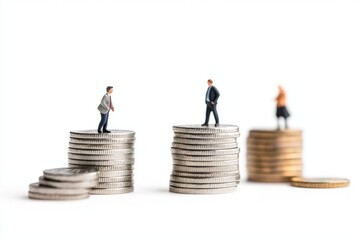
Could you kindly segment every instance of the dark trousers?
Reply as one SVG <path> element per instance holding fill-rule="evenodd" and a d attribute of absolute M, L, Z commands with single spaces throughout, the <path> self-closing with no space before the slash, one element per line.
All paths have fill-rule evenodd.
<path fill-rule="evenodd" d="M 109 111 L 105 114 L 100 113 L 101 115 L 101 120 L 98 127 L 98 131 L 103 131 L 107 130 L 107 127 L 109 115 Z"/>
<path fill-rule="evenodd" d="M 205 123 L 208 124 L 211 111 L 212 112 L 213 112 L 215 119 L 216 123 L 219 123 L 219 119 L 216 107 L 216 104 L 212 105 L 211 103 L 205 103 L 207 104 L 206 113 L 206 118 Z"/>

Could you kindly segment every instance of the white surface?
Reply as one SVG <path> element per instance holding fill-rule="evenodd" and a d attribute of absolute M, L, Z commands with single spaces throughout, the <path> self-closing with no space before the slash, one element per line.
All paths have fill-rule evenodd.
<path fill-rule="evenodd" d="M 1 60 L 1 160 L 0 164 L 1 194 L 0 217 L 0 239 L 103 239 L 354 239 L 359 239 L 358 223 L 359 209 L 359 118 L 360 14 L 360 3 L 355 1 L 82 1 L 10 1 L 2 1 Z M 89 200 L 66 202 L 32 201 L 27 199 L 28 184 L 37 180 L 43 169 L 66 166 L 69 130 L 96 128 L 100 117 L 96 109 L 107 85 L 114 85 L 113 100 L 116 110 L 110 117 L 109 128 L 136 130 L 137 135 L 135 193 L 125 195 L 93 196 Z M 170 147 L 173 133 L 171 127 L 176 124 L 200 123 L 204 122 L 206 81 L 210 77 L 221 92 L 218 108 L 221 123 L 238 124 L 242 134 L 239 140 L 242 150 L 240 167 L 243 180 L 235 194 L 201 196 L 172 194 L 167 191 L 171 165 Z M 335 176 L 351 178 L 351 188 L 326 190 L 299 189 L 280 184 L 258 184 L 246 182 L 245 159 L 245 139 L 250 128 L 275 127 L 274 104 L 278 83 L 283 84 L 289 95 L 290 125 L 304 130 L 304 175 L 309 176 Z"/>

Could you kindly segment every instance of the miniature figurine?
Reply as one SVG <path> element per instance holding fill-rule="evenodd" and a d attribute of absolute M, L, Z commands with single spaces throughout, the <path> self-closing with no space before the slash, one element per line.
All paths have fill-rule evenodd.
<path fill-rule="evenodd" d="M 288 124 L 287 119 L 290 115 L 287 109 L 286 104 L 286 95 L 285 91 L 282 86 L 278 85 L 279 93 L 276 99 L 275 99 L 277 103 L 277 108 L 276 112 L 278 128 L 280 131 L 280 118 L 283 117 L 284 119 L 285 125 L 285 129 L 288 129 Z"/>
<path fill-rule="evenodd" d="M 210 78 L 207 82 L 208 86 L 207 92 L 206 93 L 205 102 L 207 106 L 206 111 L 206 118 L 205 123 L 200 126 L 208 126 L 209 119 L 210 115 L 210 112 L 213 112 L 215 119 L 216 122 L 215 127 L 218 127 L 219 125 L 219 119 L 216 107 L 217 105 L 217 101 L 220 95 L 219 91 L 218 90 L 214 85 L 213 87 L 213 82 Z"/>
<path fill-rule="evenodd" d="M 100 112 L 101 116 L 101 120 L 98 127 L 98 133 L 111 133 L 111 131 L 107 130 L 107 127 L 109 115 L 110 110 L 114 111 L 114 107 L 112 103 L 111 97 L 112 91 L 113 93 L 113 88 L 112 86 L 108 86 L 106 89 L 107 92 L 103 97 L 100 104 L 99 103 L 98 109 Z"/>

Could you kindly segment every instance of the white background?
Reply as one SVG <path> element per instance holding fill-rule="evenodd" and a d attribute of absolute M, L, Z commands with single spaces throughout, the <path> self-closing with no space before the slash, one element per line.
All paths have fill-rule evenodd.
<path fill-rule="evenodd" d="M 0 239 L 154 239 L 359 239 L 359 174 L 360 168 L 359 149 L 360 119 L 358 106 L 360 99 L 358 83 L 360 79 L 360 2 L 347 0 L 331 1 L 139 1 L 53 0 L 33 1 L 3 0 L 1 4 L 1 92 Z M 135 192 L 127 195 L 93 196 L 88 200 L 65 202 L 34 201 L 27 199 L 28 184 L 37 181 L 43 169 L 66 166 L 69 130 L 96 129 L 100 116 L 96 108 L 108 85 L 114 85 L 113 100 L 116 112 L 110 114 L 109 127 L 115 129 L 128 129 L 136 131 Z M 204 122 L 206 81 L 210 77 L 221 93 L 218 106 L 221 123 L 239 125 L 242 134 L 239 140 L 241 149 L 240 166 L 242 181 L 236 193 L 211 196 L 203 196 L 172 194 L 167 191 L 172 164 L 170 149 L 173 134 L 171 126 L 178 124 L 199 123 Z M 282 84 L 288 92 L 288 106 L 291 113 L 290 126 L 304 129 L 304 175 L 311 177 L 346 177 L 352 179 L 351 187 L 343 189 L 319 190 L 293 188 L 285 184 L 259 184 L 246 182 L 245 141 L 250 128 L 275 128 L 274 103 L 278 84 Z"/>

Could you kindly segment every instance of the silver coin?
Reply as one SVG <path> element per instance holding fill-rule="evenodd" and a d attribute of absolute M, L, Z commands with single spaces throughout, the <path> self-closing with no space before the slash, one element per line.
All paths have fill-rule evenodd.
<path fill-rule="evenodd" d="M 104 189 L 111 188 L 120 188 L 129 187 L 133 187 L 134 182 L 132 181 L 126 181 L 122 182 L 118 182 L 104 183 L 100 183 L 95 186 L 95 188 L 106 188 Z"/>
<path fill-rule="evenodd" d="M 69 146 L 69 148 L 78 149 L 97 150 L 101 150 L 126 149 L 132 149 L 134 146 L 134 144 L 87 144 L 71 143 L 70 141 Z"/>
<path fill-rule="evenodd" d="M 128 176 L 132 176 L 133 174 L 133 170 L 124 170 L 122 171 L 100 171 L 99 173 L 99 177 L 115 177 Z"/>
<path fill-rule="evenodd" d="M 173 154 L 180 154 L 194 156 L 199 156 L 197 155 L 204 156 L 211 156 L 224 155 L 228 155 L 239 154 L 240 150 L 239 148 L 232 149 L 218 150 L 184 150 L 175 148 L 171 148 L 172 155 Z"/>
<path fill-rule="evenodd" d="M 98 130 L 80 130 L 78 131 L 70 131 L 70 137 L 75 137 L 79 138 L 79 137 L 83 138 L 92 139 L 107 139 L 126 138 L 133 138 L 135 137 L 135 133 L 134 131 L 124 130 L 111 130 L 111 133 L 102 133 L 100 134 L 96 131 Z"/>
<path fill-rule="evenodd" d="M 79 195 L 88 194 L 90 190 L 91 189 L 81 188 L 70 189 L 64 188 L 56 188 L 52 187 L 42 186 L 38 183 L 33 183 L 29 185 L 29 192 L 41 194 L 56 195 Z"/>
<path fill-rule="evenodd" d="M 71 159 L 68 159 L 68 163 L 73 164 L 79 165 L 98 166 L 106 166 L 119 165 L 123 165 L 134 164 L 135 161 L 134 158 L 129 158 L 131 159 L 117 160 L 99 160 L 101 161 L 92 160 L 86 161 L 88 160 Z"/>
<path fill-rule="evenodd" d="M 239 154 L 226 155 L 208 156 L 194 156 L 178 154 L 172 154 L 172 158 L 176 160 L 191 161 L 225 161 L 238 160 L 239 158 Z"/>
<path fill-rule="evenodd" d="M 185 166 L 173 165 L 173 170 L 176 171 L 194 173 L 207 173 L 220 172 L 224 172 L 235 171 L 239 170 L 239 167 L 236 165 L 232 166 L 216 167 L 191 167 Z"/>
<path fill-rule="evenodd" d="M 119 155 L 121 156 L 127 154 L 133 154 L 134 152 L 134 148 L 126 149 L 114 149 L 100 150 L 96 150 L 82 149 L 68 148 L 68 152 L 74 154 L 89 155 L 93 155 L 110 156 L 114 156 L 112 155 L 119 156 Z"/>
<path fill-rule="evenodd" d="M 49 194 L 42 194 L 38 193 L 28 192 L 28 196 L 30 199 L 47 200 L 76 200 L 85 199 L 89 197 L 89 194 L 87 193 L 88 194 L 71 195 L 67 195 Z"/>
<path fill-rule="evenodd" d="M 216 150 L 231 149 L 238 148 L 238 144 L 237 143 L 219 144 L 211 144 L 206 145 L 202 144 L 203 145 L 186 144 L 172 143 L 172 147 L 177 149 L 188 150 Z"/>
<path fill-rule="evenodd" d="M 237 143 L 237 142 L 236 138 L 232 138 L 208 139 L 190 139 L 174 137 L 173 140 L 174 143 L 189 144 L 198 145 L 223 144 L 233 143 Z"/>
<path fill-rule="evenodd" d="M 173 160 L 173 164 L 179 165 L 182 166 L 196 166 L 200 167 L 223 166 L 227 166 L 238 165 L 239 163 L 239 161 L 238 160 L 224 161 L 187 161 L 177 160 Z"/>
<path fill-rule="evenodd" d="M 221 183 L 239 181 L 241 177 L 237 176 L 231 176 L 212 178 L 199 178 L 181 177 L 171 175 L 170 177 L 170 181 L 181 183 L 188 183 L 195 184 L 195 183 L 199 184 L 212 183 Z"/>
<path fill-rule="evenodd" d="M 240 136 L 240 133 L 227 133 L 209 134 L 196 134 L 180 133 L 176 133 L 173 135 L 177 138 L 194 139 L 212 139 L 229 138 L 236 138 Z"/>
<path fill-rule="evenodd" d="M 235 133 L 239 132 L 239 127 L 234 125 L 230 125 L 222 124 L 220 126 L 216 127 L 214 125 L 210 125 L 206 127 L 204 127 L 200 125 L 183 125 L 173 126 L 173 131 L 178 133 L 182 133 L 201 134 L 206 134 L 225 133 Z"/>
<path fill-rule="evenodd" d="M 96 181 L 98 178 L 98 171 L 94 169 L 74 168 L 56 168 L 54 169 L 48 169 L 43 171 L 44 177 L 47 179 L 58 181 Z"/>
<path fill-rule="evenodd" d="M 134 154 L 125 154 L 107 155 L 84 155 L 78 154 L 68 153 L 68 158 L 72 159 L 85 160 L 96 160 L 100 161 L 105 160 L 123 160 L 132 159 L 134 158 Z"/>
<path fill-rule="evenodd" d="M 219 183 L 213 184 L 200 184 L 182 183 L 174 182 L 170 181 L 170 186 L 175 187 L 181 188 L 200 189 L 213 189 L 222 188 L 235 187 L 239 184 L 236 182 Z"/>
<path fill-rule="evenodd" d="M 126 187 L 122 188 L 111 188 L 99 189 L 93 188 L 90 192 L 91 195 L 100 195 L 117 194 L 121 194 L 130 193 L 134 191 L 134 187 Z"/>
<path fill-rule="evenodd" d="M 189 194 L 219 194 L 235 192 L 237 188 L 237 187 L 224 188 L 208 189 L 199 189 L 183 188 L 179 188 L 170 186 L 169 189 L 169 191 L 174 193 Z"/>
<path fill-rule="evenodd" d="M 74 164 L 69 163 L 68 165 L 71 169 L 72 167 L 79 168 L 90 168 L 95 169 L 99 171 L 99 176 L 100 176 L 102 172 L 107 171 L 121 171 L 132 170 L 134 169 L 134 165 L 133 164 L 119 165 L 101 166 L 82 165 Z"/>
<path fill-rule="evenodd" d="M 39 181 L 40 185 L 45 186 L 59 188 L 91 188 L 95 186 L 99 182 L 97 181 L 84 181 L 74 182 L 56 181 L 45 179 L 42 175 L 39 179 Z"/>
<path fill-rule="evenodd" d="M 108 139 L 93 139 L 81 138 L 81 136 L 79 134 L 79 138 L 75 137 L 70 137 L 70 143 L 77 144 L 99 145 L 109 145 L 128 144 L 134 144 L 135 140 L 135 138 L 126 138 Z"/>
<path fill-rule="evenodd" d="M 133 176 L 129 175 L 131 176 L 114 177 L 103 177 L 99 178 L 99 183 L 105 183 L 120 182 L 129 181 L 133 181 Z"/>
<path fill-rule="evenodd" d="M 172 171 L 172 175 L 180 177 L 184 177 L 199 178 L 213 178 L 231 176 L 236 176 L 240 178 L 240 174 L 238 170 L 237 171 L 221 172 L 202 173 L 191 173 L 175 171 Z"/>

